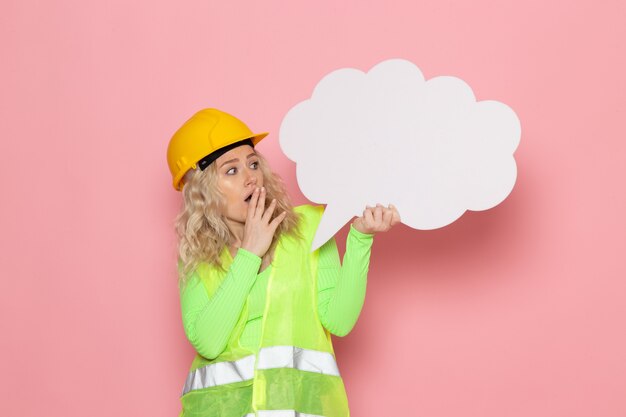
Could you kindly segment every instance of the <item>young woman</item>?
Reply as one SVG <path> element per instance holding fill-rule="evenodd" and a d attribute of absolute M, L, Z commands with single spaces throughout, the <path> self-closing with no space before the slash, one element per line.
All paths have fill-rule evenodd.
<path fill-rule="evenodd" d="M 342 265 L 334 237 L 313 253 L 309 250 L 324 207 L 308 205 L 292 207 L 280 178 L 270 170 L 266 160 L 254 147 L 268 133 L 254 134 L 241 120 L 215 109 L 204 109 L 192 116 L 173 136 L 168 147 L 168 161 L 175 189 L 183 192 L 183 207 L 175 222 L 179 241 L 179 276 L 182 316 L 185 333 L 197 352 L 183 389 L 181 416 L 224 417 L 268 417 L 305 416 L 344 417 L 349 415 L 346 393 L 334 356 L 331 335 L 345 336 L 357 321 L 364 300 L 371 247 L 374 233 L 388 230 L 401 219 L 394 206 L 368 208 L 351 224 Z"/>

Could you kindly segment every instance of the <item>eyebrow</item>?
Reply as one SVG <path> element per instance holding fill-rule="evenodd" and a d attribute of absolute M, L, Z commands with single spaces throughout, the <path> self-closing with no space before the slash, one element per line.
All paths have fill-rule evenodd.
<path fill-rule="evenodd" d="M 236 162 L 240 160 L 238 158 L 234 158 L 236 159 L 233 159 L 226 161 L 220 165 L 220 168 L 224 166 L 224 165 L 232 162 Z M 251 153 L 246 157 L 247 159 L 253 156 L 256 156 L 256 153 Z"/>

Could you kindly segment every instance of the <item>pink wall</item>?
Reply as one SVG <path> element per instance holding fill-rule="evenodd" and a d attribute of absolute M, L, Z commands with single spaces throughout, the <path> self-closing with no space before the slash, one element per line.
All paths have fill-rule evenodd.
<path fill-rule="evenodd" d="M 0 148 L 2 177 L 0 320 L 1 327 L 0 416 L 173 416 L 179 412 L 178 396 L 193 354 L 182 330 L 174 272 L 175 242 L 172 225 L 181 197 L 171 188 L 164 153 L 171 133 L 197 109 L 211 105 L 237 114 L 254 129 L 274 132 L 260 147 L 287 182 L 297 204 L 306 202 L 295 184 L 294 165 L 280 153 L 276 133 L 285 111 L 308 96 L 318 80 L 333 69 L 350 66 L 365 70 L 385 59 L 398 57 L 414 61 L 427 76 L 455 75 L 470 83 L 479 100 L 494 99 L 510 105 L 521 119 L 523 135 L 517 154 L 519 179 L 510 197 L 494 210 L 467 214 L 447 228 L 422 233 L 402 226 L 375 239 L 366 305 L 352 334 L 335 343 L 354 416 L 521 417 L 626 416 L 625 264 L 624 260 L 626 61 L 626 7 L 624 1 L 393 1 L 241 2 L 99 1 L 2 1 L 1 5 Z"/>

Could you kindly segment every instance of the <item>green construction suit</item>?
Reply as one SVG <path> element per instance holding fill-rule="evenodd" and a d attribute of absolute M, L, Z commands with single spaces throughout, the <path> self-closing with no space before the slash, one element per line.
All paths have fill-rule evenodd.
<path fill-rule="evenodd" d="M 181 291 L 181 303 L 185 332 L 198 354 L 192 365 L 181 399 L 185 416 L 230 416 L 261 415 L 348 416 L 347 400 L 334 358 L 330 333 L 341 336 L 347 334 L 355 324 L 363 304 L 369 259 L 373 236 L 361 233 L 351 227 L 346 244 L 346 253 L 341 266 L 334 238 L 312 254 L 309 249 L 323 210 L 322 206 L 305 205 L 294 208 L 302 217 L 303 242 L 290 238 L 281 238 L 271 265 L 258 275 L 261 258 L 240 248 L 234 260 L 226 248 L 222 254 L 222 260 L 228 272 L 224 273 L 206 264 L 201 264 Z"/>

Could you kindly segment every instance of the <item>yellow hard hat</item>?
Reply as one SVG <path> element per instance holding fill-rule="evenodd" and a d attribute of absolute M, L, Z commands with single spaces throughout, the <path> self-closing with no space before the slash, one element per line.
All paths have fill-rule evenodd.
<path fill-rule="evenodd" d="M 227 113 L 216 109 L 203 109 L 196 113 L 175 132 L 168 145 L 167 154 L 168 163 L 173 179 L 173 186 L 177 191 L 182 191 L 182 178 L 189 169 L 195 169 L 199 161 L 218 150 L 247 139 L 251 140 L 253 147 L 269 133 L 254 134 L 242 121 Z"/>

